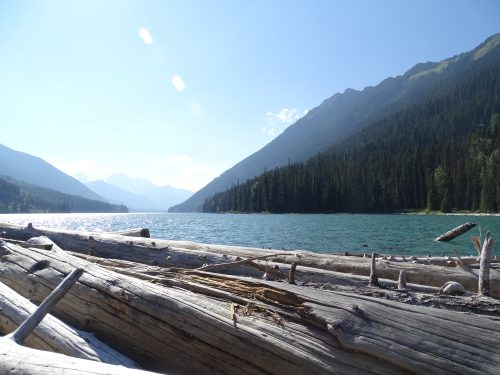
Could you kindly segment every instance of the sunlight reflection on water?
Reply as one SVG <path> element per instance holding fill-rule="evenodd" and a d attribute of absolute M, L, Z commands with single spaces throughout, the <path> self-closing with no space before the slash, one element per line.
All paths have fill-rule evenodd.
<path fill-rule="evenodd" d="M 438 243 L 432 240 L 443 232 L 470 220 L 482 226 L 483 234 L 490 229 L 494 239 L 500 237 L 500 216 L 397 215 L 329 214 L 294 215 L 250 214 L 246 215 L 143 213 L 130 214 L 34 214 L 0 215 L 0 221 L 24 225 L 32 221 L 34 226 L 89 231 L 113 231 L 131 228 L 146 227 L 150 229 L 152 237 L 174 240 L 189 240 L 198 242 L 293 250 L 297 249 L 328 252 L 373 252 L 400 254 L 443 254 L 454 255 L 454 250 L 458 250 L 462 255 L 476 254 L 469 237 L 478 235 L 477 227 L 448 243 Z M 495 245 L 495 254 L 500 255 L 499 248 Z"/>

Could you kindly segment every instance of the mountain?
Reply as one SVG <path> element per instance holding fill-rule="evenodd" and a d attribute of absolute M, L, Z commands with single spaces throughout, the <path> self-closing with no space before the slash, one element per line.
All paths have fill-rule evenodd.
<path fill-rule="evenodd" d="M 407 210 L 500 212 L 500 36 L 495 36 L 472 52 L 439 64 L 430 63 L 418 66 L 408 73 L 409 78 L 438 77 L 449 67 L 461 71 L 453 79 L 441 80 L 439 86 L 428 89 L 418 102 L 372 123 L 326 151 L 306 161 L 274 169 L 207 199 L 204 204 L 204 212 L 238 211 L 243 212 L 390 212 Z"/>
<path fill-rule="evenodd" d="M 158 187 L 148 180 L 144 179 L 130 177 L 122 174 L 115 174 L 108 177 L 106 181 L 98 180 L 86 183 L 86 186 L 98 194 L 108 199 L 111 203 L 127 205 L 132 211 L 166 211 L 170 207 L 183 201 L 193 193 L 182 189 L 178 189 L 168 186 Z"/>
<path fill-rule="evenodd" d="M 142 194 L 148 191 L 155 189 L 157 187 L 152 182 L 146 179 L 132 177 L 119 173 L 108 176 L 106 183 L 114 185 L 120 188 L 136 194 Z"/>
<path fill-rule="evenodd" d="M 458 55 L 440 62 L 431 62 L 418 64 L 401 76 L 386 79 L 374 87 L 368 87 L 360 91 L 349 89 L 334 95 L 309 112 L 262 149 L 251 155 L 226 171 L 184 202 L 171 208 L 172 212 L 200 211 L 205 199 L 230 187 L 273 168 L 307 160 L 317 154 L 325 151 L 360 130 L 374 123 L 420 102 L 430 92 L 439 91 L 440 87 L 460 78 L 464 73 L 478 69 L 492 59 L 498 58 L 498 51 L 500 44 L 500 34 L 495 34 L 472 51 Z"/>
<path fill-rule="evenodd" d="M 0 213 L 22 213 L 45 212 L 55 212 L 53 213 L 65 212 L 128 212 L 127 207 L 120 205 L 115 205 L 97 200 L 92 200 L 77 196 L 62 193 L 58 191 L 41 187 L 24 182 L 15 180 L 9 177 L 0 177 Z"/>
<path fill-rule="evenodd" d="M 105 201 L 105 199 L 92 191 L 74 178 L 69 176 L 38 157 L 14 150 L 0 144 L 0 176 L 7 176 L 19 181 L 23 181 L 27 183 L 59 191 L 63 193 L 82 197 L 93 200 Z"/>

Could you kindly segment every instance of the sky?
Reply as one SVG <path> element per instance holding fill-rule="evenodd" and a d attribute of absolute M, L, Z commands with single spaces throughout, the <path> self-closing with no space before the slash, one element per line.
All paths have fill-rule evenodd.
<path fill-rule="evenodd" d="M 419 62 L 436 61 L 470 50 L 500 29 L 500 1 L 494 0 L 382 0 L 378 1 L 294 0 L 169 1 L 95 0 L 48 1 L 38 0 L 0 0 L 0 143 L 16 150 L 38 156 L 69 174 L 90 179 L 104 179 L 115 172 L 148 179 L 157 184 L 197 191 L 226 170 L 264 146 L 300 117 L 329 97 L 348 88 L 360 89 L 377 84 L 387 77 L 400 75 Z"/>

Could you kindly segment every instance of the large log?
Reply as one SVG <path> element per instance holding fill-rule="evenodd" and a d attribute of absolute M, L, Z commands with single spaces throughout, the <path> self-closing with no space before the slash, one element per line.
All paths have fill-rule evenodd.
<path fill-rule="evenodd" d="M 154 284 L 117 274 L 57 250 L 49 251 L 6 245 L 1 264 L 0 279 L 34 299 L 44 298 L 48 286 L 58 281 L 67 268 L 84 267 L 86 271 L 72 293 L 57 306 L 57 313 L 94 329 L 116 344 L 120 343 L 136 353 L 148 354 L 149 358 L 180 373 L 255 373 L 259 374 L 332 373 L 358 374 L 367 373 L 471 373 L 494 373 L 500 364 L 500 350 L 497 345 L 500 322 L 481 316 L 472 316 L 450 311 L 414 306 L 345 293 L 321 291 L 285 283 L 266 282 L 194 271 L 164 273 Z M 51 265 L 30 275 L 27 270 L 43 261 Z"/>
<path fill-rule="evenodd" d="M 113 349 L 96 338 L 93 334 L 77 330 L 51 315 L 47 315 L 37 327 L 32 334 L 27 337 L 25 344 L 34 349 L 56 352 L 78 358 L 135 368 L 136 366 L 135 362 Z M 4 284 L 0 282 L 0 332 L 5 335 L 11 333 L 36 310 L 36 306 Z"/>
<path fill-rule="evenodd" d="M 5 374 L 23 374 L 27 375 L 44 374 L 74 374 L 84 372 L 98 374 L 117 374 L 121 373 L 134 374 L 138 375 L 147 373 L 141 371 L 123 368 L 122 366 L 117 366 L 98 363 L 82 359 L 76 359 L 62 354 L 50 353 L 23 347 L 25 340 L 54 307 L 68 292 L 82 274 L 84 270 L 80 268 L 72 271 L 64 279 L 35 310 L 32 314 L 17 327 L 15 331 L 1 338 L 0 339 L 0 373 Z"/>
<path fill-rule="evenodd" d="M 260 306 L 252 316 L 238 316 L 237 323 L 232 319 L 228 303 L 241 303 L 244 299 L 239 295 L 249 287 L 235 283 L 234 294 L 228 292 L 225 299 L 191 291 L 190 285 L 196 284 L 196 278 L 174 280 L 175 287 L 165 287 L 117 274 L 57 250 L 48 251 L 22 248 L 14 245 L 6 244 L 0 265 L 0 279 L 19 293 L 35 301 L 43 299 L 53 285 L 59 282 L 62 274 L 70 268 L 83 267 L 86 271 L 69 295 L 57 305 L 54 314 L 80 328 L 93 331 L 106 342 L 137 361 L 144 368 L 182 373 L 227 374 L 293 374 L 302 372 L 312 374 L 335 373 L 399 373 L 401 368 L 376 359 L 370 355 L 353 353 L 341 349 L 327 331 L 310 324 L 304 324 L 297 312 L 291 314 L 290 309 L 297 310 L 296 306 L 273 307 L 280 304 L 279 299 L 265 308 Z M 276 292 L 261 285 L 253 288 L 251 293 L 263 293 L 262 299 L 280 298 L 286 301 L 288 296 L 293 300 L 293 294 Z M 32 273 L 27 271 L 40 264 L 46 266 Z M 290 318 L 290 323 L 281 318 L 275 310 Z M 212 289 L 201 284 L 199 290 Z"/>
<path fill-rule="evenodd" d="M 6 224 L 0 224 L 0 231 L 5 232 L 5 237 L 21 240 L 26 240 L 34 236 L 45 234 L 49 235 L 52 240 L 64 249 L 105 258 L 115 258 L 164 267 L 199 268 L 206 264 L 210 264 L 233 261 L 239 258 L 251 258 L 275 253 L 274 261 L 290 264 L 297 260 L 300 268 L 302 266 L 358 275 L 369 276 L 370 272 L 370 258 L 365 258 L 325 254 L 302 251 L 291 252 L 289 256 L 276 254 L 284 252 L 276 250 L 219 245 L 200 244 L 187 241 L 176 241 L 140 238 L 131 241 L 128 237 L 103 233 L 88 233 L 72 231 L 53 230 L 45 228 L 24 228 L 18 225 Z M 457 267 L 443 267 L 406 262 L 396 262 L 388 260 L 378 259 L 377 264 L 377 273 L 379 278 L 397 281 L 401 270 L 405 271 L 407 282 L 412 284 L 425 285 L 439 288 L 449 281 L 456 281 L 463 285 L 465 289 L 471 292 L 477 292 L 478 278 L 478 271 Z M 490 295 L 494 297 L 500 297 L 500 272 L 491 272 L 490 277 Z"/>

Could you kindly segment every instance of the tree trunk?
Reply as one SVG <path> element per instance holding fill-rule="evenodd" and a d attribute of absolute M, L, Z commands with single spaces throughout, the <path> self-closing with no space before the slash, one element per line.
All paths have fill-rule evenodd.
<path fill-rule="evenodd" d="M 210 264 L 233 261 L 239 258 L 252 258 L 257 256 L 282 253 L 284 251 L 219 245 L 200 244 L 187 241 L 176 241 L 141 238 L 131 240 L 127 237 L 104 233 L 86 233 L 71 231 L 29 228 L 8 224 L 0 224 L 0 231 L 5 231 L 5 237 L 22 240 L 26 240 L 34 236 L 45 234 L 49 235 L 52 240 L 64 249 L 105 258 L 113 258 L 166 267 L 191 268 L 199 268 L 206 264 Z M 448 281 L 455 281 L 461 283 L 465 289 L 471 292 L 477 292 L 478 274 L 477 270 L 466 270 L 459 267 L 444 267 L 407 262 L 398 262 L 381 259 L 377 264 L 378 278 L 398 281 L 400 270 L 405 270 L 407 282 L 412 284 L 425 285 L 439 288 Z M 283 255 L 275 255 L 274 262 L 290 264 L 297 260 L 300 268 L 304 266 L 357 275 L 370 276 L 370 258 L 364 258 L 317 253 L 302 251 L 292 251 L 289 256 Z M 494 297 L 500 297 L 500 272 L 490 274 L 490 295 Z"/>
<path fill-rule="evenodd" d="M 47 315 L 32 333 L 26 340 L 26 345 L 32 348 L 56 352 L 78 358 L 125 366 L 131 368 L 135 368 L 136 364 L 131 360 L 110 347 L 99 340 L 93 335 L 89 333 L 77 330 L 68 325 L 51 315 Z M 36 306 L 4 284 L 0 282 L 0 332 L 5 335 L 9 334 L 31 315 L 36 310 Z"/>
<path fill-rule="evenodd" d="M 256 374 L 332 373 L 336 374 L 457 373 L 494 373 L 500 365 L 500 350 L 497 345 L 500 328 L 500 322 L 485 317 L 404 304 L 346 293 L 323 291 L 285 283 L 267 282 L 195 271 L 171 272 L 164 270 L 154 283 L 118 274 L 56 249 L 50 251 L 28 249 L 6 244 L 0 264 L 0 279 L 24 295 L 40 301 L 69 269 L 84 268 L 85 273 L 71 291 L 55 308 L 56 315 L 95 331 L 111 344 L 124 349 L 124 353 L 162 371 L 174 370 L 179 373 Z"/>

